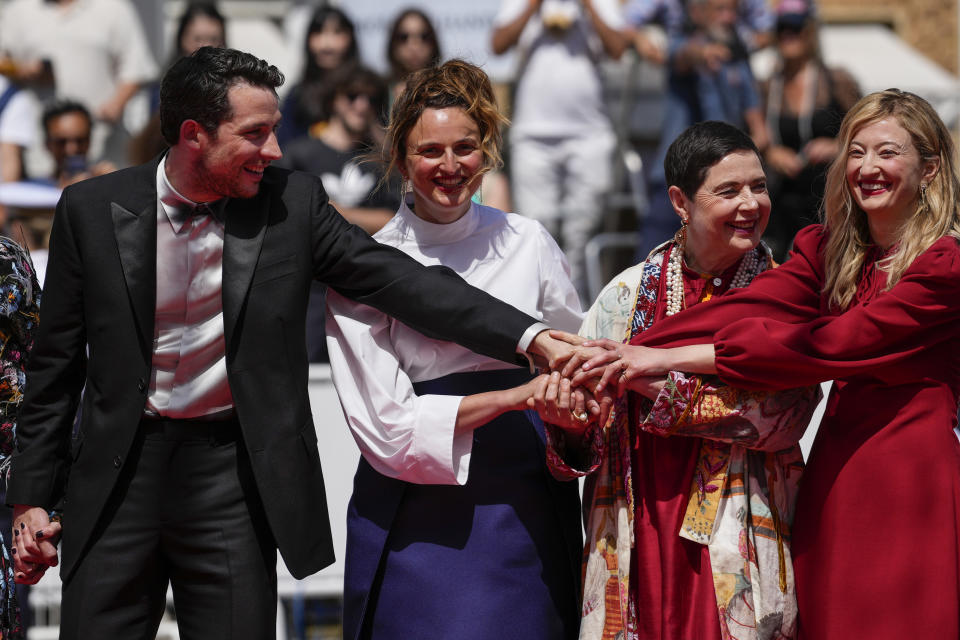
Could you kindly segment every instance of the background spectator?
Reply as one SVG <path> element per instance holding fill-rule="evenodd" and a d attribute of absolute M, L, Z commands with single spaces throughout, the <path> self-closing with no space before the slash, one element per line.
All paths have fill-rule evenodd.
<path fill-rule="evenodd" d="M 42 120 L 46 146 L 54 162 L 54 170 L 50 182 L 61 188 L 91 177 L 108 173 L 116 170 L 116 166 L 106 160 L 91 164 L 89 156 L 93 123 L 90 114 L 84 106 L 76 101 L 65 100 L 53 102 L 45 108 Z"/>
<path fill-rule="evenodd" d="M 180 17 L 167 68 L 180 58 L 191 54 L 202 46 L 226 47 L 226 21 L 213 2 L 190 2 Z M 158 109 L 160 84 L 157 79 L 150 87 L 151 118 L 144 127 L 131 141 L 129 154 L 132 164 L 143 164 L 166 149 L 167 145 L 161 133 Z"/>
<path fill-rule="evenodd" d="M 772 138 L 765 156 L 775 210 L 765 236 L 778 261 L 784 261 L 796 233 L 803 227 L 817 221 L 824 190 L 826 169 L 840 150 L 836 137 L 843 116 L 861 96 L 855 80 L 845 70 L 826 67 L 821 56 L 815 7 L 807 0 L 782 0 L 777 9 L 776 38 L 777 66 L 764 87 L 767 123 Z"/>
<path fill-rule="evenodd" d="M 304 45 L 306 57 L 303 75 L 299 83 L 293 86 L 281 106 L 283 123 L 278 133 L 278 141 L 283 149 L 289 141 L 310 134 L 313 127 L 326 122 L 329 114 L 324 111 L 325 95 L 330 89 L 329 82 L 330 74 L 341 66 L 360 63 L 354 24 L 342 10 L 328 6 L 320 6 L 315 10 L 308 27 Z M 317 135 L 320 131 L 314 130 L 312 135 Z"/>
<path fill-rule="evenodd" d="M 306 136 L 291 142 L 279 164 L 288 168 L 305 171 L 320 177 L 331 200 L 344 217 L 373 234 L 391 218 L 400 204 L 400 186 L 397 180 L 381 185 L 383 173 L 377 163 L 365 161 L 365 157 L 382 140 L 383 132 L 379 117 L 385 107 L 387 90 L 384 82 L 374 71 L 359 65 L 349 65 L 336 70 L 329 79 L 331 86 L 322 108 L 330 114 L 327 125 L 317 137 Z"/>
<path fill-rule="evenodd" d="M 605 195 L 612 183 L 612 154 L 617 142 L 604 100 L 599 61 L 605 56 L 619 58 L 627 44 L 618 0 L 503 0 L 494 23 L 491 48 L 498 54 L 517 46 L 519 62 L 510 135 L 512 189 L 517 212 L 540 221 L 560 243 L 570 264 L 572 280 L 582 296 L 586 295 L 584 247 L 599 224 L 604 209 Z"/>
<path fill-rule="evenodd" d="M 291 142 L 279 164 L 319 176 L 334 205 L 345 218 L 373 234 L 392 218 L 400 204 L 400 185 L 398 180 L 383 181 L 383 172 L 377 163 L 364 161 L 371 149 L 382 141 L 383 133 L 379 115 L 385 107 L 387 95 L 386 84 L 376 73 L 359 65 L 347 65 L 332 72 L 328 80 L 331 88 L 324 98 L 323 109 L 331 116 L 318 137 L 304 136 Z M 310 362 L 323 362 L 328 360 L 325 336 L 325 285 L 313 282 L 307 313 L 307 349 Z"/>
<path fill-rule="evenodd" d="M 437 35 L 433 24 L 424 12 L 414 7 L 403 11 L 397 16 L 391 27 L 388 41 L 387 56 L 390 67 L 390 104 L 402 92 L 408 75 L 421 69 L 439 64 L 441 56 Z"/>
<path fill-rule="evenodd" d="M 24 178 L 23 161 L 23 153 L 33 142 L 37 119 L 37 107 L 31 96 L 17 85 L 4 76 L 0 74 L 0 182 L 18 181 Z"/>
<path fill-rule="evenodd" d="M 659 64 L 666 62 L 668 52 L 667 47 L 667 38 L 680 36 L 688 22 L 688 17 L 682 0 L 626 0 L 624 7 L 624 16 L 635 47 L 642 57 Z M 774 15 L 766 0 L 740 0 L 737 4 L 736 30 L 742 41 L 751 52 L 764 47 L 771 43 L 771 33 L 774 22 Z M 652 33 L 642 28 L 650 25 L 658 25 L 663 31 L 660 37 L 652 37 Z"/>
<path fill-rule="evenodd" d="M 202 46 L 226 47 L 226 23 L 224 18 L 217 8 L 215 3 L 207 2 L 192 2 L 186 8 L 179 21 L 175 44 L 175 53 L 169 64 L 173 63 L 180 57 L 191 54 Z"/>
<path fill-rule="evenodd" d="M 94 117 L 95 123 L 91 151 L 94 157 L 103 156 L 118 164 L 125 164 L 128 136 L 122 120 L 125 108 L 140 86 L 156 75 L 156 65 L 150 51 L 138 16 L 128 0 L 10 0 L 0 18 L 0 47 L 20 66 L 33 70 L 28 76 L 40 85 L 45 84 L 52 72 L 53 86 L 44 88 L 58 97 L 74 99 L 84 104 Z"/>
<path fill-rule="evenodd" d="M 737 31 L 737 0 L 689 0 L 687 24 L 682 33 L 670 39 L 668 61 L 668 77 L 664 119 L 659 145 L 648 172 L 649 209 L 642 225 L 637 255 L 643 259 L 665 237 L 670 237 L 678 227 L 677 219 L 667 196 L 663 162 L 670 144 L 681 132 L 694 123 L 711 120 L 727 122 L 748 132 L 759 149 L 766 149 L 769 137 L 763 117 L 758 90 L 749 63 L 748 52 Z"/>

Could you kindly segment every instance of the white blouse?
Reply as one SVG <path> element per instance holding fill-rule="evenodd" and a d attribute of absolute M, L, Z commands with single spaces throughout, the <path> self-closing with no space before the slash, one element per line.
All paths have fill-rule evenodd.
<path fill-rule="evenodd" d="M 348 300 L 330 289 L 327 299 L 327 341 L 333 377 L 348 424 L 365 459 L 382 475 L 422 484 L 463 484 L 467 482 L 473 437 L 469 432 L 453 436 L 461 396 L 416 395 L 412 383 L 435 379 L 452 373 L 510 368 L 507 364 L 470 351 L 454 343 L 430 339 L 376 309 Z M 469 283 L 558 329 L 576 333 L 582 317 L 578 296 L 570 280 L 568 264 L 558 246 L 541 224 L 525 217 L 474 204 L 461 219 L 443 226 L 420 219 L 403 203 L 395 217 L 373 236 L 380 242 L 397 247 L 423 264 L 449 266 Z"/>

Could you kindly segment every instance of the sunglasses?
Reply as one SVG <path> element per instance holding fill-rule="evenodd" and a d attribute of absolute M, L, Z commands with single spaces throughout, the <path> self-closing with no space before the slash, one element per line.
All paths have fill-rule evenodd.
<path fill-rule="evenodd" d="M 49 140 L 52 145 L 60 147 L 65 146 L 69 143 L 73 143 L 77 145 L 85 145 L 90 143 L 90 136 L 82 136 L 80 137 L 51 137 Z"/>
<path fill-rule="evenodd" d="M 354 91 L 352 92 L 347 92 L 343 94 L 346 99 L 351 103 L 356 101 L 361 98 L 365 98 L 368 102 L 373 103 L 374 97 L 371 93 L 362 91 Z"/>
<path fill-rule="evenodd" d="M 789 24 L 777 24 L 775 31 L 778 36 L 790 35 L 795 36 L 802 34 L 805 28 L 805 25 L 801 26 Z"/>
<path fill-rule="evenodd" d="M 429 43 L 433 41 L 433 36 L 428 32 L 399 32 L 396 36 L 397 42 L 405 44 L 411 39 L 415 39 L 425 43 Z"/>

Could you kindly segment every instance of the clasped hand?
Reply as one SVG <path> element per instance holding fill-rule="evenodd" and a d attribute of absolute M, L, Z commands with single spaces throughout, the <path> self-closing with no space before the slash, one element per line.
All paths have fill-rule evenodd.
<path fill-rule="evenodd" d="M 42 508 L 24 505 L 15 505 L 13 512 L 13 528 L 10 546 L 14 558 L 15 579 L 16 583 L 31 584 L 37 583 L 49 567 L 56 566 L 58 562 L 57 545 L 62 527 L 58 521 L 50 519 L 46 510 Z"/>
<path fill-rule="evenodd" d="M 545 349 L 551 373 L 538 379 L 533 397 L 528 401 L 528 406 L 537 410 L 542 419 L 573 434 L 582 436 L 593 424 L 605 424 L 616 398 L 630 389 L 653 399 L 664 385 L 664 373 L 654 357 L 657 350 L 619 343 L 606 339 L 588 340 L 576 335 L 554 330 L 548 332 L 549 347 Z M 546 337 L 541 343 L 541 347 L 546 347 Z"/>

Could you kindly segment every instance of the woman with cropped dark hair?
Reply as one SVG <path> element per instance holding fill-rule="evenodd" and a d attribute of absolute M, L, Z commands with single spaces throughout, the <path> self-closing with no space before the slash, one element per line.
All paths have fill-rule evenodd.
<path fill-rule="evenodd" d="M 587 476 L 583 498 L 588 511 L 581 640 L 598 640 L 620 636 L 638 639 L 758 640 L 795 638 L 797 605 L 790 561 L 790 529 L 802 461 L 798 444 L 820 396 L 815 386 L 777 394 L 754 394 L 723 385 L 713 378 L 672 371 L 669 376 L 638 380 L 629 399 L 617 407 L 606 425 L 558 424 L 549 450 L 551 465 L 558 477 Z M 709 121 L 690 126 L 669 146 L 664 163 L 669 199 L 682 225 L 674 238 L 658 246 L 643 262 L 614 277 L 588 312 L 579 335 L 624 348 L 624 343 L 693 308 L 706 311 L 774 266 L 768 247 L 760 242 L 772 210 L 758 149 L 746 133 L 727 123 Z"/>

